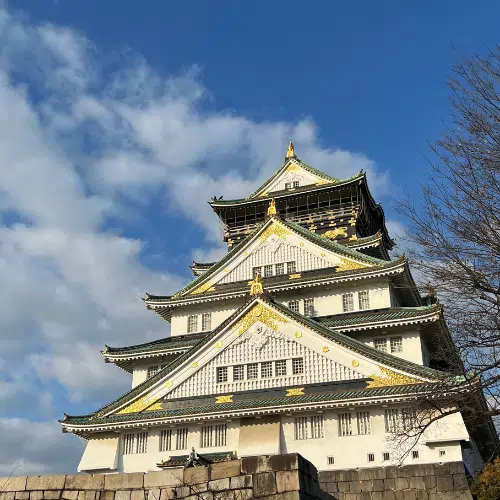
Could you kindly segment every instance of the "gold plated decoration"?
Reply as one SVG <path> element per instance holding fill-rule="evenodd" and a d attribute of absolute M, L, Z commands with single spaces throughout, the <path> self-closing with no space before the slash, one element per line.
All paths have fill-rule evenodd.
<path fill-rule="evenodd" d="M 215 404 L 228 403 L 233 403 L 233 395 L 224 395 L 220 396 L 216 396 Z"/>
<path fill-rule="evenodd" d="M 350 261 L 343 259 L 342 258 L 341 264 L 336 267 L 336 272 L 348 271 L 352 270 L 361 269 L 368 267 L 359 263 L 358 262 Z"/>
<path fill-rule="evenodd" d="M 277 214 L 276 206 L 275 204 L 275 200 L 273 199 L 271 199 L 271 201 L 267 211 L 267 215 L 271 217 Z"/>
<path fill-rule="evenodd" d="M 323 352 L 325 353 L 329 352 L 329 348 L 328 346 L 324 346 L 322 349 Z"/>
<path fill-rule="evenodd" d="M 369 388 L 382 387 L 402 385 L 407 385 L 420 384 L 425 382 L 407 375 L 395 372 L 385 367 L 379 366 L 380 371 L 384 374 L 383 376 L 377 375 L 371 375 L 370 378 L 372 379 L 369 383 L 367 387 Z"/>
<path fill-rule="evenodd" d="M 207 291 L 212 291 L 216 289 L 211 287 L 213 287 L 213 282 L 208 281 L 191 292 L 191 294 L 199 294 L 203 293 Z"/>
<path fill-rule="evenodd" d="M 300 242 L 300 246 L 303 247 L 304 246 L 304 242 Z"/>
<path fill-rule="evenodd" d="M 351 241 L 356 241 L 358 238 L 356 234 L 352 235 L 349 239 Z"/>
<path fill-rule="evenodd" d="M 173 385 L 171 380 L 168 380 L 165 384 L 166 387 L 169 388 L 173 386 L 171 385 Z"/>
<path fill-rule="evenodd" d="M 352 366 L 355 368 L 359 366 L 359 361 L 357 360 L 353 360 L 352 362 Z"/>
<path fill-rule="evenodd" d="M 292 388 L 290 389 L 286 389 L 287 391 L 286 396 L 300 396 L 304 395 L 304 388 Z"/>
<path fill-rule="evenodd" d="M 267 192 L 263 192 L 263 193 L 258 196 L 260 197 L 266 197 L 270 194 Z"/>
<path fill-rule="evenodd" d="M 302 333 L 300 332 L 296 332 L 295 335 L 296 338 L 300 338 L 302 337 Z"/>
<path fill-rule="evenodd" d="M 333 240 L 338 236 L 342 236 L 347 237 L 347 227 L 339 227 L 332 230 L 326 231 L 326 232 L 322 234 L 322 236 L 331 240 Z"/>
<path fill-rule="evenodd" d="M 325 179 L 319 179 L 316 184 L 316 185 L 320 186 L 318 185 L 323 185 L 328 184 L 331 182 Z"/>
<path fill-rule="evenodd" d="M 215 347 L 219 349 L 222 348 L 223 344 L 221 341 L 217 341 L 219 342 L 216 342 Z"/>
<path fill-rule="evenodd" d="M 292 158 L 296 156 L 294 150 L 294 146 L 292 141 L 290 138 L 289 144 L 287 149 L 286 158 Z"/>
<path fill-rule="evenodd" d="M 145 411 L 152 411 L 163 410 L 162 404 L 160 400 L 158 400 L 152 405 L 148 407 L 147 408 Z"/>
<path fill-rule="evenodd" d="M 121 414 L 136 413 L 146 409 L 151 405 L 157 403 L 157 401 L 152 401 L 149 399 L 149 395 L 145 395 L 121 410 L 116 413 Z"/>
<path fill-rule="evenodd" d="M 198 367 L 198 363 L 199 362 L 195 361 L 193 362 L 192 362 L 191 366 L 193 367 L 191 368 L 196 368 Z"/>
<path fill-rule="evenodd" d="M 258 303 L 237 323 L 236 327 L 239 328 L 239 335 L 245 332 L 254 324 L 259 321 L 263 323 L 276 332 L 278 329 L 278 323 L 288 323 L 287 319 L 279 315 L 263 304 Z"/>
<path fill-rule="evenodd" d="M 253 280 L 250 283 L 250 296 L 255 296 L 264 294 L 263 293 L 263 287 L 261 278 L 260 273 L 257 273 Z"/>
<path fill-rule="evenodd" d="M 286 239 L 287 234 L 288 235 L 292 233 L 277 222 L 273 222 L 260 236 L 260 243 L 263 243 L 268 237 L 272 235 L 276 235 L 282 239 Z"/>
<path fill-rule="evenodd" d="M 301 278 L 301 274 L 299 273 L 295 273 L 297 274 L 291 274 L 289 278 L 290 279 L 296 279 Z"/>

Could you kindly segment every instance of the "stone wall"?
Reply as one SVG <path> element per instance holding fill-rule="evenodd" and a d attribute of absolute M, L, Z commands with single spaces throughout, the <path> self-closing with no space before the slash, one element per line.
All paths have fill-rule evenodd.
<path fill-rule="evenodd" d="M 208 467 L 197 467 L 185 469 L 175 469 L 146 473 L 130 473 L 83 475 L 31 476 L 0 478 L 0 500 L 171 500 L 175 499 L 198 500 L 243 500 L 251 498 L 259 498 L 263 500 L 333 500 L 333 497 L 320 490 L 317 470 L 313 465 L 298 454 L 251 457 L 212 465 Z"/>
<path fill-rule="evenodd" d="M 410 465 L 399 467 L 393 466 L 376 468 L 356 469 L 333 471 L 323 471 L 319 473 L 319 479 L 322 490 L 329 493 L 338 500 L 473 500 L 469 489 L 463 463 L 459 461 L 441 464 Z"/>

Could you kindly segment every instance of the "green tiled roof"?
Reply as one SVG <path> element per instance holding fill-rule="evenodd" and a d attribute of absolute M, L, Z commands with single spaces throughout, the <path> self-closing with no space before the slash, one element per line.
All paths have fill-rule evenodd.
<path fill-rule="evenodd" d="M 373 242 L 378 241 L 376 240 L 382 239 L 383 235 L 379 230 L 378 232 L 373 235 L 365 237 L 358 238 L 357 240 L 352 240 L 344 241 L 342 244 L 349 247 L 354 246 L 359 246 Z"/>

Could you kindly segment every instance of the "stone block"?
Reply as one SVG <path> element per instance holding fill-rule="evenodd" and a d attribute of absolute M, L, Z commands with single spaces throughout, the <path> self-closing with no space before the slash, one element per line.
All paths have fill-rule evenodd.
<path fill-rule="evenodd" d="M 436 487 L 437 483 L 436 478 L 436 476 L 424 476 L 424 481 L 425 489 L 427 490 L 431 490 L 431 489 Z"/>
<path fill-rule="evenodd" d="M 115 496 L 115 492 L 113 491 L 102 491 L 100 494 L 100 500 L 114 500 Z M 70 499 L 68 500 L 72 500 L 74 499 Z"/>
<path fill-rule="evenodd" d="M 358 472 L 358 477 L 360 480 L 364 480 L 385 479 L 386 477 L 386 472 L 385 468 L 379 467 L 375 467 L 377 468 L 367 469 L 369 468 L 364 469 L 360 469 Z"/>
<path fill-rule="evenodd" d="M 145 495 L 145 491 L 144 489 L 141 489 L 137 490 L 132 490 L 131 493 L 131 500 L 146 500 Z"/>
<path fill-rule="evenodd" d="M 389 467 L 385 467 L 386 478 L 395 478 L 400 477 L 399 472 L 399 468 L 395 466 L 387 466 Z"/>
<path fill-rule="evenodd" d="M 338 491 L 341 492 L 349 492 L 349 482 L 344 481 L 340 481 L 336 484 L 338 484 Z"/>
<path fill-rule="evenodd" d="M 370 492 L 362 492 L 359 496 L 359 500 L 371 500 L 372 497 L 371 496 Z"/>
<path fill-rule="evenodd" d="M 29 495 L 30 493 L 26 491 L 19 491 L 15 493 L 15 499 L 18 500 L 29 500 Z"/>
<path fill-rule="evenodd" d="M 252 474 L 270 471 L 274 469 L 271 463 L 270 457 L 266 456 L 255 456 L 251 457 L 241 458 L 241 473 L 246 474 Z"/>
<path fill-rule="evenodd" d="M 44 491 L 44 492 L 43 496 L 44 500 L 57 500 L 59 499 L 61 495 L 61 491 L 59 490 L 47 490 L 49 491 Z M 93 496 L 92 498 L 88 500 L 95 500 Z"/>
<path fill-rule="evenodd" d="M 453 478 L 450 474 L 445 476 L 436 476 L 437 487 L 437 491 L 440 492 L 444 492 L 453 491 L 454 489 L 453 482 Z"/>
<path fill-rule="evenodd" d="M 254 497 L 262 497 L 271 495 L 276 493 L 277 491 L 275 476 L 274 472 L 261 472 L 263 473 L 254 474 L 253 479 L 253 487 Z"/>
<path fill-rule="evenodd" d="M 144 488 L 151 488 L 167 486 L 175 486 L 183 484 L 183 469 L 172 469 L 170 470 L 156 471 L 150 472 L 144 475 Z"/>
<path fill-rule="evenodd" d="M 28 476 L 26 484 L 26 490 L 45 490 L 64 490 L 65 476 L 63 475 L 58 475 L 56 476 Z"/>
<path fill-rule="evenodd" d="M 361 492 L 369 492 L 373 491 L 373 480 L 361 480 L 360 483 L 361 488 Z"/>
<path fill-rule="evenodd" d="M 117 490 L 115 494 L 115 499 L 113 500 L 130 500 L 131 495 L 131 491 L 129 490 Z"/>
<path fill-rule="evenodd" d="M 6 477 L 0 478 L 0 492 L 20 491 L 24 491 L 26 488 L 27 476 L 14 476 L 10 477 Z"/>
<path fill-rule="evenodd" d="M 357 493 L 346 492 L 345 495 L 345 500 L 359 500 L 360 495 L 356 494 Z"/>
<path fill-rule="evenodd" d="M 61 499 L 64 500 L 77 500 L 79 492 L 76 490 L 64 490 L 63 492 L 62 490 Z M 114 500 L 114 495 L 112 499 L 109 500 Z"/>
<path fill-rule="evenodd" d="M 411 488 L 415 490 L 425 490 L 425 486 L 424 479 L 423 477 L 416 476 L 410 478 L 410 488 Z"/>
<path fill-rule="evenodd" d="M 293 452 L 292 454 L 274 455 L 269 458 L 269 463 L 272 469 L 276 471 L 287 471 L 300 469 L 310 473 L 308 469 L 315 468 L 306 460 L 301 456 Z"/>
<path fill-rule="evenodd" d="M 241 489 L 235 490 L 235 499 L 238 500 L 248 500 L 252 498 L 253 498 L 253 492 L 251 488 L 246 488 L 248 489 Z"/>
<path fill-rule="evenodd" d="M 398 490 L 404 490 L 409 488 L 409 479 L 405 477 L 399 477 L 395 478 L 395 489 Z"/>
<path fill-rule="evenodd" d="M 404 493 L 404 500 L 416 500 L 416 494 L 414 490 L 406 490 L 402 493 Z"/>
<path fill-rule="evenodd" d="M 104 489 L 104 480 L 105 476 L 102 474 L 90 475 L 84 474 L 79 475 L 67 475 L 66 478 L 64 488 L 66 490 L 100 490 Z"/>
<path fill-rule="evenodd" d="M 117 474 L 109 474 L 105 475 L 104 490 L 115 490 L 136 489 L 143 488 L 144 484 L 144 473 L 121 473 Z"/>
<path fill-rule="evenodd" d="M 381 492 L 385 490 L 385 486 L 384 483 L 386 480 L 379 479 L 375 479 L 374 481 L 373 479 L 373 492 Z"/>
<path fill-rule="evenodd" d="M 42 500 L 43 498 L 43 491 L 31 491 L 30 494 L 30 500 Z"/>
<path fill-rule="evenodd" d="M 385 490 L 394 490 L 396 489 L 395 480 L 394 478 L 383 479 L 383 483 Z"/>
<path fill-rule="evenodd" d="M 208 478 L 209 474 L 208 472 L 208 468 L 204 467 L 192 467 L 184 469 L 183 482 L 184 484 L 189 485 L 205 482 L 208 482 Z"/>
<path fill-rule="evenodd" d="M 383 495 L 382 491 L 375 491 L 371 493 L 372 500 L 383 500 Z"/>
<path fill-rule="evenodd" d="M 214 464 L 209 467 L 209 479 L 212 480 L 227 478 L 235 477 L 240 475 L 241 471 L 241 460 L 233 460 L 231 461 L 218 463 Z"/>
<path fill-rule="evenodd" d="M 216 500 L 236 500 L 235 494 L 234 490 L 228 490 L 230 491 L 217 492 L 213 493 L 213 499 Z"/>
<path fill-rule="evenodd" d="M 230 486 L 230 482 L 229 478 L 225 478 L 223 479 L 219 479 L 211 481 L 208 484 L 208 490 L 215 492 L 217 491 L 221 491 L 228 490 Z"/>
<path fill-rule="evenodd" d="M 392 490 L 388 490 L 383 492 L 383 500 L 395 500 L 395 492 Z"/>
<path fill-rule="evenodd" d="M 252 475 L 240 475 L 242 476 L 231 477 L 230 480 L 230 489 L 236 489 L 251 488 L 253 485 L 253 480 Z"/>
<path fill-rule="evenodd" d="M 429 498 L 428 494 L 426 490 L 416 490 L 416 499 L 419 500 L 428 500 Z"/>
<path fill-rule="evenodd" d="M 321 471 L 318 473 L 319 477 L 319 481 L 324 483 L 337 482 L 339 481 L 340 473 L 340 471 Z"/>
<path fill-rule="evenodd" d="M 13 492 L 0 492 L 0 500 L 14 500 L 15 498 L 15 492 L 11 491 Z"/>
<path fill-rule="evenodd" d="M 335 493 L 339 491 L 337 482 L 328 482 L 330 483 L 326 483 L 326 487 L 321 489 L 329 493 Z"/>
<path fill-rule="evenodd" d="M 175 492 L 175 488 L 162 488 L 161 491 L 160 496 L 160 500 L 173 500 L 175 497 L 176 499 Z"/>
<path fill-rule="evenodd" d="M 83 496 L 84 500 L 99 500 L 99 492 L 95 491 L 85 490 L 83 492 Z"/>
<path fill-rule="evenodd" d="M 467 490 L 469 487 L 467 479 L 465 475 L 466 474 L 455 474 L 451 477 L 453 478 L 454 489 L 458 491 L 463 490 Z"/>
<path fill-rule="evenodd" d="M 193 494 L 203 493 L 204 492 L 208 490 L 208 483 L 206 482 L 202 482 L 204 483 L 200 483 L 193 485 L 190 486 L 191 492 Z"/>
<path fill-rule="evenodd" d="M 358 471 L 354 470 L 341 470 L 339 476 L 339 481 L 358 481 L 359 479 Z"/>
<path fill-rule="evenodd" d="M 207 491 L 194 495 L 194 497 L 198 500 L 213 500 L 214 494 L 211 492 Z M 191 498 L 193 497 L 188 497 Z"/>
<path fill-rule="evenodd" d="M 301 488 L 300 484 L 299 471 L 297 470 L 286 470 L 282 471 L 276 471 L 276 484 L 278 493 L 289 491 L 299 491 Z"/>
<path fill-rule="evenodd" d="M 160 488 L 151 488 L 146 490 L 146 499 L 149 500 L 160 500 L 161 492 Z"/>
<path fill-rule="evenodd" d="M 191 493 L 191 489 L 187 486 L 181 486 L 175 488 L 175 497 L 179 498 L 188 497 Z"/>
<path fill-rule="evenodd" d="M 465 467 L 463 462 L 451 462 L 448 464 L 449 470 L 450 474 L 465 474 Z"/>
<path fill-rule="evenodd" d="M 349 491 L 352 493 L 361 493 L 361 483 L 358 479 L 358 481 L 350 481 L 349 484 Z"/>

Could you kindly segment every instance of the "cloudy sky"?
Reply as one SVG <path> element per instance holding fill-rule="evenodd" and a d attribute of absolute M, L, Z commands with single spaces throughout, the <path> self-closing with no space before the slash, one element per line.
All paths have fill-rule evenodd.
<path fill-rule="evenodd" d="M 384 204 L 394 236 L 404 227 L 393 207 L 406 188 L 417 197 L 419 182 L 425 181 L 427 144 L 439 135 L 449 111 L 445 81 L 453 62 L 461 53 L 472 54 L 495 44 L 500 5 L 492 1 L 472 9 L 470 2 L 420 2 L 418 9 L 398 2 L 357 2 L 349 7 L 332 2 L 321 9 L 302 2 L 249 2 L 245 7 L 228 1 L 202 2 L 36 0 L 5 3 L 0 0 L 0 282 L 3 290 L 0 311 L 0 475 L 74 473 L 83 445 L 76 437 L 62 434 L 57 421 L 63 413 L 80 414 L 93 410 L 129 388 L 129 376 L 112 365 L 105 365 L 99 352 L 106 343 L 115 347 L 168 336 L 169 325 L 144 308 L 141 298 L 147 292 L 161 294 L 173 293 L 190 279 L 188 266 L 192 259 L 213 260 L 224 253 L 218 221 L 205 202 L 213 196 L 244 197 L 280 166 L 290 136 L 300 159 L 341 179 L 366 169 L 374 196 Z"/>

